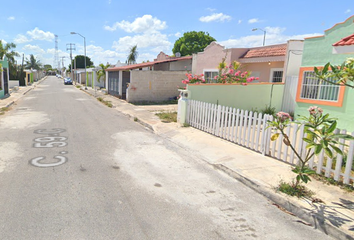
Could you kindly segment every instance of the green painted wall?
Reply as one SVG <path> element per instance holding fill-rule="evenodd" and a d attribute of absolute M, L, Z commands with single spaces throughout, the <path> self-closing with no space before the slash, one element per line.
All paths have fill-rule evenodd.
<path fill-rule="evenodd" d="M 341 24 L 338 24 L 326 32 L 324 36 L 319 38 L 313 38 L 305 39 L 302 63 L 302 67 L 324 66 L 328 62 L 335 64 L 340 64 L 350 57 L 354 57 L 354 54 L 332 54 L 333 44 L 343 38 L 353 34 L 354 26 L 353 19 L 354 21 L 354 15 Z M 334 107 L 323 105 L 317 105 L 322 108 L 323 108 L 324 112 L 330 114 L 330 116 L 338 118 L 338 128 L 350 131 L 354 131 L 354 109 L 353 105 L 354 101 L 354 89 L 346 88 L 342 107 Z M 295 116 L 300 115 L 308 116 L 308 108 L 314 104 L 302 103 L 297 102 L 295 110 Z"/>
<path fill-rule="evenodd" d="M 276 108 L 277 111 L 280 111 L 282 103 L 284 84 L 249 84 L 245 86 L 237 84 L 214 85 L 212 84 L 202 84 L 200 85 L 188 85 L 187 89 L 190 90 L 189 99 L 201 101 L 226 106 L 233 107 L 246 110 L 261 110 L 265 108 L 271 104 L 271 106 Z"/>
<path fill-rule="evenodd" d="M 305 39 L 304 44 L 303 56 L 302 61 L 302 67 L 323 66 L 329 61 L 333 64 L 340 64 L 344 61 L 349 57 L 354 57 L 354 54 L 333 54 L 332 51 L 333 47 L 331 45 L 337 42 L 343 38 L 353 34 L 354 29 L 354 25 L 353 20 L 354 20 L 354 16 L 350 18 L 342 24 L 339 24 L 327 31 L 323 37 Z"/>
<path fill-rule="evenodd" d="M 0 90 L 0 98 L 1 100 L 4 96 L 4 90 Z"/>
<path fill-rule="evenodd" d="M 32 84 L 34 80 L 33 79 L 33 73 L 30 73 L 30 81 Z"/>
<path fill-rule="evenodd" d="M 8 63 L 6 56 L 3 57 L 5 58 L 1 61 L 0 62 L 1 63 L 3 68 L 9 68 Z"/>

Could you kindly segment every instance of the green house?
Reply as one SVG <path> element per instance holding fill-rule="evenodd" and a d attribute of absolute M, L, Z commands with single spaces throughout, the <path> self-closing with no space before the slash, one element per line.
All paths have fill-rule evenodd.
<path fill-rule="evenodd" d="M 8 82 L 9 76 L 9 72 L 8 68 L 9 68 L 8 62 L 6 57 L 5 55 L 3 59 L 0 59 L 0 99 L 4 98 L 5 95 L 8 94 L 9 90 Z"/>
<path fill-rule="evenodd" d="M 305 39 L 301 66 L 300 68 L 296 99 L 295 115 L 308 115 L 308 108 L 315 105 L 321 107 L 325 113 L 329 113 L 330 116 L 338 118 L 338 128 L 350 131 L 354 131 L 354 89 L 342 86 L 333 85 L 319 80 L 314 77 L 314 67 L 322 67 L 329 62 L 333 65 L 340 65 L 348 58 L 354 58 L 354 15 L 343 22 L 335 25 L 331 28 L 324 31 L 324 35 Z"/>

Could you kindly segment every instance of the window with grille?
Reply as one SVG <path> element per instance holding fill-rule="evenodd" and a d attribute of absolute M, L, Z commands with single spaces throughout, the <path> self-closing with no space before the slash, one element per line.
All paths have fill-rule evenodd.
<path fill-rule="evenodd" d="M 304 99 L 320 100 L 331 101 L 338 101 L 339 93 L 339 87 L 340 86 L 336 85 L 329 83 L 335 81 L 331 78 L 327 79 L 327 80 L 331 82 L 324 81 L 321 80 L 315 77 L 315 73 L 312 71 L 304 71 L 303 75 L 303 79 L 301 89 L 301 98 Z"/>
<path fill-rule="evenodd" d="M 283 71 L 273 71 L 272 82 L 282 82 L 283 75 Z"/>
<path fill-rule="evenodd" d="M 216 75 L 217 77 L 219 73 L 217 72 L 219 71 L 204 71 L 204 78 L 206 83 L 214 83 L 217 81 L 214 78 Z"/>

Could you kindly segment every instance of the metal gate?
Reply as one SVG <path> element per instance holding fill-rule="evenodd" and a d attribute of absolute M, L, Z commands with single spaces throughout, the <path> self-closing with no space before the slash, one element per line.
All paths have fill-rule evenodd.
<path fill-rule="evenodd" d="M 5 95 L 8 94 L 9 90 L 8 83 L 9 79 L 8 78 L 8 72 L 7 74 L 8 69 L 4 69 L 4 73 L 3 71 L 4 75 L 4 93 Z"/>
<path fill-rule="evenodd" d="M 108 72 L 108 93 L 115 96 L 119 96 L 119 73 L 118 71 L 116 72 Z"/>

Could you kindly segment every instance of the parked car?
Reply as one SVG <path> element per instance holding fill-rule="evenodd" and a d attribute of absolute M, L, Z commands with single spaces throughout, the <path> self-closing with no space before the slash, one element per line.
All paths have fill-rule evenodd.
<path fill-rule="evenodd" d="M 64 84 L 66 85 L 71 84 L 72 86 L 73 82 L 71 78 L 64 78 Z"/>

